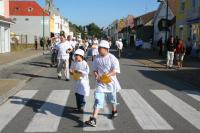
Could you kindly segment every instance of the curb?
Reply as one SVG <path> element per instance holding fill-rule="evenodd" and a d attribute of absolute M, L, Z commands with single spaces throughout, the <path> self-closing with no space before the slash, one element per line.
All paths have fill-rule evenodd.
<path fill-rule="evenodd" d="M 184 84 L 192 87 L 197 89 L 198 91 L 200 86 L 192 82 L 178 76 L 173 74 L 174 75 L 167 74 L 169 73 L 164 73 L 168 76 L 170 77 L 174 76 L 172 77 L 175 78 L 181 81 L 185 81 Z M 162 70 L 166 70 L 166 68 L 164 67 L 162 68 L 150 67 L 160 72 L 165 72 Z M 150 59 L 146 59 L 144 60 L 149 61 L 153 63 L 154 64 L 156 64 L 156 62 Z M 139 61 L 135 61 L 144 65 L 146 65 L 146 64 Z M 164 66 L 164 65 L 158 63 L 159 65 Z M 175 68 L 173 69 L 171 70 L 178 70 Z M 149 65 L 148 67 L 150 68 Z M 167 71 L 169 71 L 168 69 Z"/>
<path fill-rule="evenodd" d="M 7 101 L 9 98 L 10 97 L 14 95 L 22 88 L 26 85 L 27 78 L 26 80 L 22 80 L 16 87 L 14 87 L 6 93 L 4 95 L 0 96 L 0 105 Z"/>
<path fill-rule="evenodd" d="M 21 89 L 22 89 L 31 78 L 29 78 L 31 77 L 27 78 L 23 80 L 22 79 L 20 83 L 18 83 L 18 85 L 14 87 L 6 93 L 4 95 L 0 96 L 0 105 L 1 105 L 6 102 L 9 98 L 10 97 L 14 95 Z M 37 54 L 33 56 L 28 57 L 23 59 L 20 59 L 10 63 L 3 65 L 0 66 L 0 70 L 1 70 L 7 67 L 17 64 L 25 62 L 29 60 L 37 57 L 40 56 L 49 54 L 49 52 L 43 52 L 38 54 Z"/>
<path fill-rule="evenodd" d="M 43 51 L 42 53 L 39 53 L 35 55 L 31 56 L 21 59 L 15 61 L 4 65 L 0 65 L 0 70 L 2 70 L 3 69 L 11 66 L 14 65 L 25 62 L 31 59 L 38 57 L 42 55 L 44 55 Z"/>

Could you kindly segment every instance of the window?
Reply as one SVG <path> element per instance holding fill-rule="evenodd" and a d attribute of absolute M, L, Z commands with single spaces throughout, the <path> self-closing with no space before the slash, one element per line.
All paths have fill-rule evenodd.
<path fill-rule="evenodd" d="M 21 8 L 17 7 L 15 9 L 16 11 L 20 11 L 18 10 Z"/>
<path fill-rule="evenodd" d="M 180 2 L 180 12 L 184 12 L 185 8 L 185 1 L 181 1 L 183 2 Z"/>
<path fill-rule="evenodd" d="M 28 9 L 28 12 L 32 12 L 33 10 L 32 6 L 31 8 L 30 6 Z"/>
<path fill-rule="evenodd" d="M 192 8 L 195 8 L 196 2 L 196 0 L 192 0 L 192 5 L 191 3 Z"/>
<path fill-rule="evenodd" d="M 25 18 L 25 21 L 29 21 L 29 18 Z"/>
<path fill-rule="evenodd" d="M 183 27 L 180 27 L 179 30 L 179 38 L 182 39 L 183 39 Z"/>

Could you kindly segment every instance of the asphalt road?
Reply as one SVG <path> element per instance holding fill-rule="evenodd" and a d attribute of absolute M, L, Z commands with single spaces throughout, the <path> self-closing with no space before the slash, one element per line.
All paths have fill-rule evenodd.
<path fill-rule="evenodd" d="M 56 69 L 49 67 L 50 63 L 50 55 L 45 55 L 25 63 L 19 64 L 0 71 L 0 78 L 9 78 L 28 79 L 26 86 L 14 96 L 9 99 L 6 103 L 0 105 L 0 132 L 5 133 L 42 132 L 76 133 L 79 132 L 99 132 L 128 133 L 200 133 L 200 90 L 196 87 L 177 79 L 165 75 L 154 69 L 145 67 L 144 65 L 138 63 L 132 59 L 133 53 L 127 53 L 124 58 L 120 59 L 121 73 L 118 78 L 123 89 L 118 95 L 118 100 L 119 104 L 118 108 L 119 116 L 113 120 L 108 119 L 109 110 L 106 105 L 105 108 L 102 112 L 97 122 L 97 127 L 93 128 L 85 126 L 83 123 L 84 120 L 89 118 L 92 110 L 93 98 L 93 93 L 87 99 L 87 111 L 83 114 L 75 114 L 72 110 L 75 106 L 75 97 L 73 91 L 73 81 L 67 82 L 63 80 L 57 80 Z M 90 85 L 93 90 L 95 85 L 94 77 L 90 73 Z M 91 60 L 87 62 L 91 65 Z"/>

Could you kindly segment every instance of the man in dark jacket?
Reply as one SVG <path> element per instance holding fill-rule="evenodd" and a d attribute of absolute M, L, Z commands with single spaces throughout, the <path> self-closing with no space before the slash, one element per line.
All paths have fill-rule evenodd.
<path fill-rule="evenodd" d="M 174 57 L 174 53 L 176 50 L 176 45 L 174 41 L 174 37 L 171 37 L 167 43 L 167 68 L 172 68 L 173 66 Z"/>

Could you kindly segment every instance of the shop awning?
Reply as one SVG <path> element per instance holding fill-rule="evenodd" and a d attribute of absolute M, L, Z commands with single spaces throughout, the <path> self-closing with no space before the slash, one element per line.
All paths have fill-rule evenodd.
<path fill-rule="evenodd" d="M 200 23 L 200 17 L 196 18 L 188 20 L 187 19 L 187 23 Z"/>

